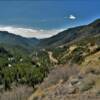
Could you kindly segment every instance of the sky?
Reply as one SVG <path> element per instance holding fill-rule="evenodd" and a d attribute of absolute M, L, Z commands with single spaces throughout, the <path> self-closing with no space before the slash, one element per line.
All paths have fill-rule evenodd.
<path fill-rule="evenodd" d="M 21 35 L 27 37 L 33 37 L 42 38 L 49 37 L 56 34 L 61 31 L 70 28 L 68 27 L 73 27 L 81 25 L 87 24 L 98 18 L 100 18 L 100 0 L 0 0 L 0 30 L 5 30 L 15 34 Z"/>

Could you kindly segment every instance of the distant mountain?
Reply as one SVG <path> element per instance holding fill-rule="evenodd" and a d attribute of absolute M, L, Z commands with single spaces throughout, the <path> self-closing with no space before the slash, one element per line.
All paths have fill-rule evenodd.
<path fill-rule="evenodd" d="M 4 45 L 15 46 L 21 46 L 25 48 L 32 48 L 40 41 L 38 39 L 34 38 L 27 38 L 19 36 L 20 35 L 15 35 L 6 31 L 0 31 L 0 45 Z"/>
<path fill-rule="evenodd" d="M 85 37 L 96 35 L 99 35 L 100 33 L 100 19 L 98 19 L 93 22 L 87 25 L 79 26 L 74 28 L 70 28 L 61 32 L 56 35 L 49 38 L 43 39 L 39 39 L 41 40 L 34 38 L 27 38 L 17 35 L 10 33 L 6 31 L 0 31 L 0 45 L 4 45 L 8 46 L 7 45 L 12 47 L 13 46 L 17 46 L 21 47 L 20 46 L 26 49 L 31 49 L 37 47 L 43 48 L 48 47 L 53 47 L 62 45 L 66 45 L 72 43 L 81 39 Z"/>
<path fill-rule="evenodd" d="M 98 19 L 93 22 L 87 25 L 77 27 L 73 28 L 69 28 L 69 29 L 59 33 L 57 35 L 53 36 L 50 38 L 42 39 L 39 44 L 40 47 L 53 47 L 62 45 L 71 43 L 80 39 L 84 37 L 95 35 L 96 35 L 100 34 L 100 19 Z"/>

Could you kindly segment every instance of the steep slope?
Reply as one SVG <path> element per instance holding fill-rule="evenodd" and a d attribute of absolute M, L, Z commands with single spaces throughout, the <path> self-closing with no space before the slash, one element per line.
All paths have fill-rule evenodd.
<path fill-rule="evenodd" d="M 66 47 L 65 46 L 59 47 L 55 48 L 57 49 L 52 49 L 52 54 L 58 61 L 59 62 L 57 66 L 51 71 L 50 72 L 47 78 L 45 78 L 41 85 L 39 85 L 35 93 L 30 96 L 29 100 L 35 100 L 33 99 L 40 100 L 76 100 L 81 99 L 79 100 L 84 100 L 84 96 L 85 98 L 85 100 L 91 100 L 92 97 L 93 99 L 94 100 L 99 100 L 100 98 L 100 35 L 96 36 L 85 38 L 74 43 Z"/>
<path fill-rule="evenodd" d="M 61 45 L 68 44 L 72 42 L 76 41 L 84 37 L 95 35 L 96 35 L 100 34 L 100 19 L 98 19 L 93 22 L 87 25 L 77 27 L 73 28 L 69 28 L 69 29 L 57 34 L 57 35 L 54 36 L 50 38 L 42 39 L 39 45 L 41 47 L 50 47 L 51 46 L 52 47 Z"/>
<path fill-rule="evenodd" d="M 100 19 L 97 20 L 90 24 L 82 27 L 75 28 L 67 30 L 67 34 L 66 31 L 65 31 L 51 38 L 43 40 L 45 42 L 44 46 L 46 47 L 51 46 L 51 48 L 46 48 L 45 51 L 50 52 L 52 52 L 52 57 L 56 59 L 58 62 L 55 68 L 48 74 L 47 78 L 45 78 L 41 85 L 39 85 L 36 91 L 30 96 L 29 100 L 73 100 L 91 100 L 91 99 L 95 100 L 99 100 L 100 98 Z M 52 41 L 50 40 L 53 39 Z M 61 39 L 63 40 L 59 40 L 60 39 Z M 49 45 L 47 44 L 50 43 Z M 52 47 L 55 46 L 54 48 Z"/>

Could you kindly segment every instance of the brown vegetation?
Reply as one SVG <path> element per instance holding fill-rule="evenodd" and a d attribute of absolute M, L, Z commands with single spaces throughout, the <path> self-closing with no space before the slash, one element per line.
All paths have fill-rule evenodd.
<path fill-rule="evenodd" d="M 30 96 L 33 91 L 33 88 L 32 87 L 24 86 L 25 85 L 21 86 L 23 85 L 16 87 L 9 91 L 4 92 L 6 91 L 0 93 L 0 100 L 27 100 L 29 96 Z"/>

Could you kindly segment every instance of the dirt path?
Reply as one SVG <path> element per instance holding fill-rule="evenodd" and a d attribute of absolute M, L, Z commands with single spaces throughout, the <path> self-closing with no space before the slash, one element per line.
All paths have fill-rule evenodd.
<path fill-rule="evenodd" d="M 57 59 L 53 57 L 53 53 L 50 51 L 48 51 L 49 57 L 52 62 L 57 63 L 58 63 L 58 60 Z"/>

